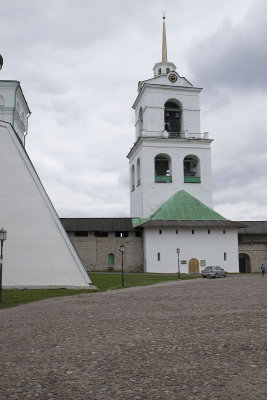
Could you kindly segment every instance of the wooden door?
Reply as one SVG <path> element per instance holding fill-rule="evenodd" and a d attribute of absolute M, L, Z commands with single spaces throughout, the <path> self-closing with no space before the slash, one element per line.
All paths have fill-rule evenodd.
<path fill-rule="evenodd" d="M 196 258 L 192 258 L 189 262 L 188 266 L 189 272 L 188 270 L 189 274 L 199 273 L 199 262 Z"/>

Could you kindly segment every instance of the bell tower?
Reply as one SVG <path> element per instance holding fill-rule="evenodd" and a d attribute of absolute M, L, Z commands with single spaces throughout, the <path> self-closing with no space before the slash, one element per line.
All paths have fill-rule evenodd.
<path fill-rule="evenodd" d="M 165 202 L 178 191 L 184 190 L 211 208 L 212 206 L 211 162 L 210 147 L 211 141 L 207 132 L 201 133 L 200 120 L 199 95 L 202 89 L 193 86 L 188 80 L 177 73 L 175 65 L 167 60 L 167 49 L 165 19 L 164 14 L 163 22 L 162 60 L 154 65 L 154 74 L 152 78 L 139 82 L 137 97 L 133 105 L 135 112 L 135 129 L 136 140 L 128 155 L 130 167 L 130 193 L 131 217 L 147 218 L 153 213 Z"/>

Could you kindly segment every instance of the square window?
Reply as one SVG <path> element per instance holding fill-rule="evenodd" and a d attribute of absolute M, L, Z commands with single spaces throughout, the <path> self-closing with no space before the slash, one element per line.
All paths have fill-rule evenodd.
<path fill-rule="evenodd" d="M 160 253 L 157 253 L 157 261 L 160 261 Z"/>
<path fill-rule="evenodd" d="M 228 260 L 227 259 L 227 254 L 228 253 L 224 252 L 224 261 Z"/>
<path fill-rule="evenodd" d="M 206 260 L 200 260 L 200 263 L 201 267 L 206 267 Z"/>
<path fill-rule="evenodd" d="M 226 230 L 224 228 L 223 233 L 224 234 L 226 234 Z"/>
<path fill-rule="evenodd" d="M 88 231 L 75 231 L 74 233 L 75 237 L 88 237 Z"/>
<path fill-rule="evenodd" d="M 195 232 L 193 228 L 192 230 L 192 234 L 196 233 Z"/>
<path fill-rule="evenodd" d="M 100 231 L 95 231 L 95 236 L 98 237 L 108 237 L 108 232 Z"/>
<path fill-rule="evenodd" d="M 208 229 L 208 234 L 210 234 L 210 229 Z"/>
<path fill-rule="evenodd" d="M 176 229 L 176 234 L 178 234 L 178 229 Z"/>
<path fill-rule="evenodd" d="M 162 230 L 160 228 L 159 233 L 160 234 L 162 234 Z"/>

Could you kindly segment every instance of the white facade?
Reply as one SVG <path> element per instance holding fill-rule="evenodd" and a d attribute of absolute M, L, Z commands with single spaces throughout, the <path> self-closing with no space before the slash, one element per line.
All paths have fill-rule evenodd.
<path fill-rule="evenodd" d="M 212 208 L 212 191 L 210 140 L 204 140 L 164 139 L 152 138 L 140 139 L 131 154 L 130 170 L 131 182 L 131 190 L 134 187 L 131 191 L 130 202 L 131 208 L 130 212 L 132 217 L 148 217 L 156 210 L 167 200 L 179 190 L 184 190 L 201 201 L 208 206 Z M 173 182 L 160 183 L 155 181 L 155 157 L 161 154 L 168 155 L 170 159 L 169 172 Z M 184 158 L 191 155 L 196 156 L 199 160 L 199 173 L 200 183 L 192 183 L 184 181 Z M 134 165 L 134 178 L 132 171 Z M 140 174 L 137 173 L 140 168 Z"/>
<path fill-rule="evenodd" d="M 10 123 L 0 121 L 0 185 L 1 189 L 0 204 L 0 224 L 7 232 L 7 239 L 4 244 L 3 277 L 3 288 L 16 287 L 61 287 L 88 288 L 91 282 L 58 217 L 29 159 L 19 138 L 10 124 Z"/>
<path fill-rule="evenodd" d="M 177 77 L 177 82 L 173 84 L 169 82 L 167 75 L 154 78 L 151 79 L 142 83 L 141 89 L 133 106 L 135 113 L 136 139 L 140 136 L 157 136 L 162 137 L 164 133 L 164 105 L 169 100 L 174 100 L 181 106 L 182 114 L 182 122 L 181 127 L 182 133 L 189 136 L 200 137 L 200 121 L 199 94 L 202 89 L 195 88 L 184 78 Z"/>
<path fill-rule="evenodd" d="M 180 248 L 179 263 L 181 273 L 189 273 L 189 261 L 193 258 L 197 259 L 199 263 L 199 271 L 204 268 L 203 260 L 206 266 L 220 266 L 228 272 L 239 272 L 238 247 L 237 228 L 231 228 L 188 228 L 162 227 L 161 229 L 157 228 L 144 228 L 144 244 L 145 272 L 174 273 L 178 271 L 178 255 L 175 249 Z M 203 268 L 200 265 L 202 260 Z"/>
<path fill-rule="evenodd" d="M 179 76 L 173 63 L 167 61 L 167 51 L 164 15 L 163 20 L 163 37 L 162 60 L 154 66 L 154 77 L 138 83 L 138 94 L 133 106 L 135 113 L 135 128 L 136 142 L 128 154 L 130 171 L 130 215 L 138 220 L 144 230 L 144 268 L 146 272 L 177 273 L 177 256 L 176 249 L 180 247 L 181 273 L 198 273 L 202 266 L 218 265 L 230 272 L 239 272 L 237 226 L 213 211 L 211 161 L 211 141 L 207 132 L 201 133 L 199 95 L 202 89 L 194 87 L 186 78 Z M 180 228 L 171 228 L 176 220 Z M 194 201 L 190 200 L 190 207 L 188 195 L 193 196 Z M 146 221 L 137 219 L 145 217 Z M 188 221 L 184 225 L 182 221 Z M 156 222 L 158 228 L 154 228 Z M 187 227 L 191 224 L 192 228 Z"/>
<path fill-rule="evenodd" d="M 175 193 L 180 190 L 186 191 L 210 207 L 213 206 L 212 192 L 210 144 L 212 140 L 208 138 L 208 133 L 201 133 L 200 126 L 199 94 L 201 89 L 193 87 L 191 83 L 176 73 L 174 63 L 157 63 L 154 68 L 154 78 L 139 83 L 139 92 L 133 107 L 135 111 L 136 142 L 128 155 L 130 166 L 131 183 L 130 188 L 130 211 L 132 217 L 148 217 Z M 168 124 L 166 115 L 168 104 L 175 106 L 180 115 L 178 132 L 168 132 Z M 162 176 L 157 176 L 156 159 L 164 157 L 169 160 L 168 166 Z M 197 165 L 196 169 L 191 171 L 192 179 L 185 175 L 185 162 L 190 157 L 196 160 Z M 174 78 L 175 82 L 171 82 L 170 78 Z M 167 74 L 166 67 L 170 70 Z"/>
<path fill-rule="evenodd" d="M 8 122 L 12 125 L 19 137 L 23 144 L 24 144 L 27 133 L 28 123 L 28 119 L 30 112 L 28 105 L 24 97 L 19 81 L 0 81 L 0 121 Z"/>

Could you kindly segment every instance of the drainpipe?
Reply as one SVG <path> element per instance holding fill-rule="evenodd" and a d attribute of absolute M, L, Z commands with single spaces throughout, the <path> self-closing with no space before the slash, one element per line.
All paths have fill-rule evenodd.
<path fill-rule="evenodd" d="M 15 116 L 16 102 L 17 94 L 17 90 L 20 84 L 21 83 L 17 83 L 17 86 L 15 90 L 14 106 L 13 111 L 13 116 L 12 125 L 14 129 L 14 120 Z"/>

